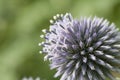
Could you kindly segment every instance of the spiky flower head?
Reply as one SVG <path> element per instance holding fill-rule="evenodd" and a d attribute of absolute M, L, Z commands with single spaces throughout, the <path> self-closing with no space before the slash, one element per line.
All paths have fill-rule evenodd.
<path fill-rule="evenodd" d="M 41 35 L 42 39 L 44 36 L 45 40 L 45 41 L 39 44 L 43 46 L 43 50 L 39 52 L 46 54 L 45 55 L 44 60 L 49 59 L 51 63 L 50 64 L 51 69 L 55 69 L 58 71 L 57 72 L 54 77 L 57 77 L 61 75 L 61 76 L 60 80 L 104 80 L 107 78 L 109 78 L 111 80 L 115 80 L 114 76 L 112 75 L 111 71 L 116 71 L 120 72 L 119 66 L 120 62 L 119 58 L 120 56 L 120 38 L 118 30 L 113 23 L 109 25 L 109 21 L 102 19 L 104 18 L 93 17 L 95 18 L 88 17 L 90 18 L 82 18 L 79 20 L 73 19 L 70 13 L 66 13 L 65 15 L 60 15 L 58 14 L 52 18 L 54 18 L 54 20 L 50 20 L 51 23 L 50 28 L 48 31 L 44 29 L 43 32 L 45 32 L 45 35 Z"/>

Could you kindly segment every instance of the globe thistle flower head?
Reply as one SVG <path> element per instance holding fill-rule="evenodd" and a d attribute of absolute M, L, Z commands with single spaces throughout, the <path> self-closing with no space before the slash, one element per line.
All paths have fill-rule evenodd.
<path fill-rule="evenodd" d="M 48 31 L 44 29 L 42 31 L 46 34 L 40 36 L 46 40 L 39 45 L 42 46 L 43 46 L 42 52 L 41 50 L 40 53 L 44 53 L 45 55 L 44 59 L 46 60 L 48 59 L 51 63 L 50 62 L 50 67 L 51 69 L 55 69 L 58 71 L 57 72 L 54 77 L 56 77 L 61 76 L 60 80 L 104 80 L 107 78 L 109 78 L 111 80 L 115 80 L 114 76 L 112 75 L 111 71 L 120 72 L 118 65 L 120 65 L 120 59 L 119 61 L 120 53 L 120 38 L 118 30 L 113 23 L 111 24 L 110 25 L 109 21 L 102 19 L 104 18 L 93 17 L 95 18 L 88 17 L 90 18 L 81 18 L 80 20 L 74 19 L 72 17 L 70 13 L 66 13 L 65 15 L 61 14 L 61 15 L 58 14 L 52 18 L 54 18 L 54 20 L 50 20 L 51 26 L 50 24 L 50 28 Z"/>

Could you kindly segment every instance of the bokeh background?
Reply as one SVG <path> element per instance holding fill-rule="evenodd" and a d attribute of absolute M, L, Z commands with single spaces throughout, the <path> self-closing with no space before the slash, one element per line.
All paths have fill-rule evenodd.
<path fill-rule="evenodd" d="M 49 22 L 50 18 L 51 20 L 54 14 L 55 16 L 57 13 L 61 13 L 65 14 L 67 12 L 71 12 L 74 17 L 79 19 L 81 15 L 82 16 L 94 16 L 103 17 L 116 24 L 116 26 L 120 28 L 120 0 L 0 0 L 0 80 L 22 80 L 23 77 L 28 77 L 32 76 L 33 78 L 38 77 L 42 78 L 40 79 L 42 80 L 46 79 L 47 80 L 59 80 L 59 78 L 53 78 L 53 76 L 55 72 L 55 70 L 50 71 L 49 66 L 49 62 L 44 62 L 43 59 L 44 55 L 38 53 L 40 49 L 41 51 L 41 47 L 38 46 L 38 43 L 42 41 L 38 35 L 42 34 L 41 30 L 45 28 L 49 28 L 50 23 Z M 120 74 L 115 74 L 115 76 L 120 76 Z"/>

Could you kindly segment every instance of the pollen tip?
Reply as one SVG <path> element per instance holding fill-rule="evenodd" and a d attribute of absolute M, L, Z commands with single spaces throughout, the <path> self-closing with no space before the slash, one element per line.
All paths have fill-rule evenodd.
<path fill-rule="evenodd" d="M 50 23 L 53 24 L 55 22 L 52 20 L 50 20 Z"/>

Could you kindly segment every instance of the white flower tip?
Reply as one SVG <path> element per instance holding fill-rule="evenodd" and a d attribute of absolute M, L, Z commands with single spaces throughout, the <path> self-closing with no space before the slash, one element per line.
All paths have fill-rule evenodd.
<path fill-rule="evenodd" d="M 69 15 L 69 13 L 66 13 L 66 15 Z"/>
<path fill-rule="evenodd" d="M 53 16 L 53 19 L 56 20 L 57 18 L 57 16 Z"/>
<path fill-rule="evenodd" d="M 119 43 L 117 46 L 117 44 L 112 46 L 119 48 L 120 48 L 120 47 Z"/>
<path fill-rule="evenodd" d="M 83 59 L 84 64 L 85 63 L 87 62 L 87 58 L 85 56 Z"/>
<path fill-rule="evenodd" d="M 34 80 L 40 80 L 40 77 L 38 77 Z"/>
<path fill-rule="evenodd" d="M 53 24 L 55 22 L 52 20 L 50 20 L 50 23 Z"/>
<path fill-rule="evenodd" d="M 29 80 L 25 77 L 23 78 L 21 79 L 23 80 Z"/>
<path fill-rule="evenodd" d="M 42 32 L 45 33 L 46 33 L 46 29 L 43 29 Z"/>
<path fill-rule="evenodd" d="M 55 16 L 60 17 L 60 15 L 58 14 Z"/>
<path fill-rule="evenodd" d="M 33 80 L 33 78 L 31 77 L 29 77 L 28 80 Z"/>
<path fill-rule="evenodd" d="M 93 55 L 90 55 L 91 59 L 95 61 L 96 59 L 97 58 Z"/>
<path fill-rule="evenodd" d="M 39 43 L 38 46 L 41 46 L 43 44 Z"/>
<path fill-rule="evenodd" d="M 45 56 L 44 59 L 44 61 L 46 61 L 48 57 L 49 56 Z"/>
<path fill-rule="evenodd" d="M 38 44 L 40 45 L 40 46 L 44 44 L 44 42 L 42 42 Z"/>
<path fill-rule="evenodd" d="M 41 38 L 44 38 L 44 35 L 40 35 Z"/>
<path fill-rule="evenodd" d="M 63 17 L 63 14 L 59 15 L 62 17 Z"/>
<path fill-rule="evenodd" d="M 115 29 L 118 31 L 119 31 L 119 28 Z"/>
<path fill-rule="evenodd" d="M 42 54 L 42 51 L 39 51 L 40 54 Z"/>
<path fill-rule="evenodd" d="M 114 59 L 114 56 L 109 55 L 105 55 L 107 58 Z"/>

